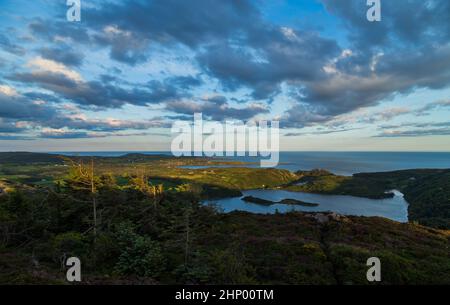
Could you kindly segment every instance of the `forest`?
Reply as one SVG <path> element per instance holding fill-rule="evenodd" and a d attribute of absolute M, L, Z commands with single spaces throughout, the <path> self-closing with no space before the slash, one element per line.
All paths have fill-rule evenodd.
<path fill-rule="evenodd" d="M 378 256 L 383 262 L 383 284 L 450 284 L 450 232 L 441 227 L 448 220 L 443 212 L 436 222 L 435 211 L 423 212 L 420 202 L 426 202 L 435 189 L 448 187 L 448 180 L 440 184 L 438 177 L 448 177 L 448 172 L 426 172 L 390 173 L 390 179 L 382 178 L 378 174 L 356 175 L 355 179 L 383 180 L 403 186 L 407 196 L 418 202 L 410 211 L 418 221 L 401 223 L 378 217 L 362 217 L 338 215 L 334 213 L 309 213 L 293 212 L 282 214 L 265 215 L 242 212 L 222 213 L 216 206 L 206 206 L 201 203 L 204 198 L 239 195 L 242 189 L 259 187 L 274 188 L 289 188 L 291 182 L 301 179 L 331 179 L 329 173 L 313 171 L 294 174 L 286 171 L 243 168 L 227 168 L 197 169 L 181 168 L 180 164 L 204 164 L 212 161 L 192 159 L 178 160 L 155 156 L 149 157 L 134 155 L 118 158 L 72 158 L 37 155 L 35 160 L 28 155 L 23 159 L 19 156 L 2 163 L 0 192 L 0 283 L 33 284 L 68 284 L 65 278 L 65 259 L 73 256 L 81 258 L 84 284 L 367 284 L 365 262 L 369 256 Z M 414 187 L 409 183 L 427 177 L 431 185 L 422 184 L 423 190 Z M 435 209 L 447 210 L 443 195 L 433 195 L 443 204 Z M 422 226 L 422 218 L 424 223 L 437 224 L 436 228 Z M 409 179 L 412 174 L 418 175 L 416 180 Z"/>

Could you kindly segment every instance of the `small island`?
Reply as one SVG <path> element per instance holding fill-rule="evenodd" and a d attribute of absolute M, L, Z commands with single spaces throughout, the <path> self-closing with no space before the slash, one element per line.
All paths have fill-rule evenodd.
<path fill-rule="evenodd" d="M 316 207 L 320 205 L 317 203 L 311 203 L 302 201 L 295 199 L 284 199 L 278 202 L 278 203 L 282 204 L 291 205 L 298 205 L 308 207 Z"/>
<path fill-rule="evenodd" d="M 242 200 L 246 202 L 249 202 L 261 205 L 268 206 L 275 204 L 299 205 L 302 206 L 311 207 L 315 207 L 320 205 L 316 203 L 313 203 L 305 202 L 295 199 L 284 199 L 280 201 L 276 202 L 251 196 L 246 196 L 241 199 Z"/>

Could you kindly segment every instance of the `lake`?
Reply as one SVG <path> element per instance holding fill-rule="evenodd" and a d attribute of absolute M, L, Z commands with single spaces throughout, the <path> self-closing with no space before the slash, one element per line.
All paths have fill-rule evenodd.
<path fill-rule="evenodd" d="M 276 202 L 286 199 L 296 199 L 305 202 L 320 204 L 316 207 L 308 207 L 296 205 L 274 204 L 270 206 L 265 206 L 243 201 L 238 197 L 228 198 L 216 200 L 209 200 L 202 203 L 207 204 L 214 204 L 225 213 L 237 210 L 263 214 L 272 214 L 277 211 L 281 213 L 292 211 L 292 210 L 310 212 L 319 212 L 330 211 L 345 215 L 366 216 L 379 216 L 402 222 L 408 222 L 408 211 L 407 213 L 408 204 L 405 200 L 402 193 L 398 191 L 391 191 L 396 195 L 392 198 L 384 199 L 371 199 L 351 196 L 335 195 L 326 195 L 297 192 L 293 192 L 281 190 L 248 190 L 243 192 L 243 196 L 251 196 Z"/>
<path fill-rule="evenodd" d="M 408 169 L 429 168 L 450 168 L 450 153 L 446 152 L 280 152 L 280 162 L 277 168 L 286 169 L 293 171 L 302 170 L 309 170 L 317 168 L 325 169 L 339 175 L 350 175 L 361 172 L 378 172 Z M 263 206 L 243 201 L 239 198 L 229 198 L 213 201 L 225 212 L 239 210 L 257 213 L 273 213 L 277 210 L 283 212 L 294 210 L 314 212 L 319 211 L 331 211 L 345 215 L 380 216 L 394 220 L 404 222 L 408 221 L 407 204 L 401 193 L 397 192 L 394 198 L 378 200 L 348 196 L 326 195 L 291 192 L 280 190 L 252 190 L 243 192 L 245 196 L 252 196 L 273 201 L 278 201 L 289 198 L 296 199 L 306 202 L 319 203 L 319 207 L 308 207 L 277 204 L 270 206 Z M 131 152 L 119 152 L 64 152 L 64 154 L 72 155 L 121 156 Z M 232 161 L 255 162 L 252 164 L 239 166 L 259 167 L 259 157 L 237 157 L 217 158 Z M 149 154 L 160 154 L 171 155 L 171 152 L 149 152 L 142 151 L 138 153 Z M 187 166 L 188 168 L 199 169 L 212 166 Z M 219 165 L 215 167 L 229 167 L 226 165 Z"/>

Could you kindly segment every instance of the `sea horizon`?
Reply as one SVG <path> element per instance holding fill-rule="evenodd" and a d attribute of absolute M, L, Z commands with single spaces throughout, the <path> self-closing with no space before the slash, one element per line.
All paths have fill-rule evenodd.
<path fill-rule="evenodd" d="M 171 153 L 171 151 L 165 150 L 159 151 L 161 150 L 66 150 L 68 151 L 52 150 L 48 151 L 48 150 L 43 151 L 37 150 L 0 150 L 0 153 L 26 152 L 35 153 L 46 153 L 50 154 L 69 153 Z M 450 151 L 440 151 L 426 150 L 422 151 L 418 150 L 413 151 L 389 150 L 279 150 L 280 153 L 312 152 L 329 153 L 437 153 L 450 154 Z"/>
<path fill-rule="evenodd" d="M 350 176 L 357 173 L 380 172 L 414 169 L 450 169 L 450 152 L 408 152 L 364 151 L 281 151 L 279 157 L 279 164 L 274 168 L 291 170 L 292 172 L 303 170 L 323 169 L 338 175 Z M 171 151 L 130 151 L 62 151 L 42 152 L 40 153 L 58 154 L 70 156 L 119 157 L 129 154 L 160 155 L 172 156 Z M 247 162 L 250 164 L 238 165 L 245 167 L 259 167 L 259 161 L 263 159 L 262 157 L 252 157 L 247 154 L 244 156 L 217 156 L 212 158 L 243 162 Z M 210 166 L 191 167 L 194 168 L 202 168 Z M 216 165 L 220 167 L 232 165 Z M 201 156 L 197 158 L 207 157 Z"/>

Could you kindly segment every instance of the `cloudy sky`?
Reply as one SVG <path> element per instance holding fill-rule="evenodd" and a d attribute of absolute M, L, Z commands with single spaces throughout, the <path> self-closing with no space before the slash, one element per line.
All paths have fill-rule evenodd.
<path fill-rule="evenodd" d="M 450 151 L 450 0 L 418 0 L 400 1 L 382 0 L 382 22 L 368 22 L 366 0 L 135 0 L 107 1 L 81 0 L 81 22 L 66 21 L 66 0 L 0 0 L 0 150 L 56 151 L 135 150 L 170 150 L 170 128 L 174 120 L 192 120 L 193 112 L 203 112 L 204 119 L 221 121 L 234 119 L 244 121 L 255 119 L 279 120 L 282 131 L 281 150 Z"/>

